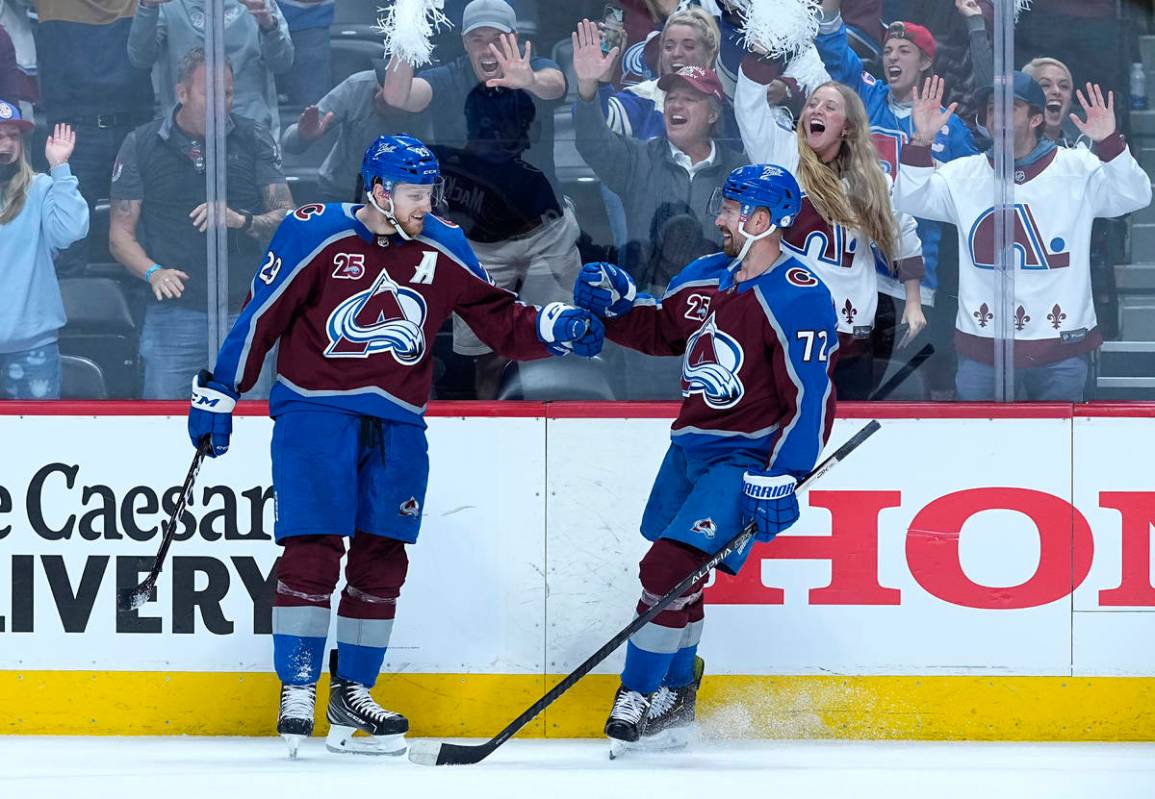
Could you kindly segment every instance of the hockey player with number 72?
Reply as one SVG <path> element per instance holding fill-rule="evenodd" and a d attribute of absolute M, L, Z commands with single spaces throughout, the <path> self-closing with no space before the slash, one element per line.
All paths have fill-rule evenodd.
<path fill-rule="evenodd" d="M 837 320 L 830 291 L 805 265 L 781 249 L 782 228 L 792 225 L 801 208 L 802 190 L 785 168 L 762 164 L 736 168 L 710 201 L 725 251 L 698 258 L 675 276 L 661 300 L 638 293 L 631 275 L 611 263 L 585 264 L 575 286 L 575 303 L 606 318 L 606 335 L 617 343 L 652 355 L 683 355 L 681 412 L 672 427 L 671 441 L 641 520 L 641 533 L 653 544 L 640 563 L 641 597 L 636 610 L 640 614 L 702 565 L 749 522 L 757 524 L 757 541 L 768 542 L 799 518 L 795 482 L 815 467 L 834 420 L 835 393 L 831 378 L 838 349 Z M 623 676 L 604 730 L 611 741 L 611 757 L 632 745 L 670 749 L 687 743 L 704 662 L 696 655 L 704 620 L 703 579 L 629 639 Z M 736 575 L 751 552 L 745 547 L 723 560 L 719 568 Z"/>
<path fill-rule="evenodd" d="M 382 665 L 408 563 L 405 546 L 417 541 L 429 471 L 424 416 L 432 380 L 431 341 L 450 314 L 456 311 L 486 344 L 508 357 L 526 360 L 570 353 L 591 357 L 601 350 L 602 323 L 586 311 L 555 302 L 542 308 L 521 303 L 513 293 L 495 286 L 477 260 L 460 229 L 433 214 L 443 185 L 435 155 L 410 136 L 381 136 L 367 150 L 361 169 L 366 204 L 308 204 L 285 217 L 252 284 L 251 297 L 220 349 L 214 370 L 195 377 L 188 427 L 195 447 L 208 435 L 214 458 L 228 450 L 234 401 L 256 381 L 266 355 L 278 341 L 277 380 L 270 397 L 277 542 L 284 548 L 277 569 L 272 624 L 275 669 L 282 682 L 278 731 L 287 739 L 292 757 L 313 728 L 316 685 L 324 659 L 331 603 L 347 538 L 351 539 L 336 627 L 337 657 L 330 660 L 331 686 L 327 711 L 330 752 L 403 754 L 408 720 L 379 706 L 370 693 Z"/>

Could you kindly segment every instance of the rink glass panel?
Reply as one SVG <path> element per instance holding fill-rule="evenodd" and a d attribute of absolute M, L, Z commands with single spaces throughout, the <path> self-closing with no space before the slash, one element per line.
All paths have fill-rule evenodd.
<path fill-rule="evenodd" d="M 1059 4 L 1085 16 L 1073 19 L 1038 2 L 1012 25 L 1013 50 L 996 47 L 1008 24 L 984 4 L 994 75 L 1005 75 L 1034 57 L 1051 56 L 1070 65 L 1076 88 L 1091 80 L 1114 92 L 1116 114 L 1131 151 L 1148 173 L 1155 164 L 1155 110 L 1144 109 L 1143 93 L 1155 94 L 1155 44 L 1149 7 L 1127 0 L 1121 3 Z M 65 364 L 65 393 L 73 398 L 133 399 L 144 396 L 144 369 L 140 355 L 149 307 L 156 304 L 147 285 L 118 264 L 108 249 L 110 202 L 99 190 L 90 198 L 94 212 L 84 252 L 58 263 L 72 320 L 61 332 L 61 352 L 87 360 Z M 1117 219 L 1096 220 L 1090 244 L 1091 287 L 1103 345 L 1090 355 L 1085 400 L 1141 400 L 1155 396 L 1155 209 L 1146 208 Z M 570 58 L 570 34 L 579 18 L 601 19 L 604 2 L 556 4 L 524 0 L 516 4 L 523 40 L 532 40 L 535 55 L 556 60 L 570 81 L 566 98 L 552 105 L 552 185 L 563 204 L 571 204 L 582 234 L 576 246 L 583 261 L 619 257 L 601 183 L 577 151 L 570 109 L 576 94 Z M 875 360 L 874 387 L 892 401 L 952 399 L 957 360 L 951 340 L 958 299 L 958 231 L 945 224 L 940 245 L 939 292 L 935 307 L 924 309 L 932 328 L 912 345 Z M 609 346 L 591 370 L 548 374 L 538 394 L 526 379 L 519 390 L 513 365 L 498 382 L 500 398 L 679 399 L 678 362 L 634 356 Z M 975 131 L 974 78 L 965 22 L 951 4 L 890 0 L 883 4 L 884 19 L 909 19 L 932 27 L 940 44 L 936 71 L 948 78 L 948 99 L 961 100 L 959 116 Z M 328 60 L 331 87 L 355 73 L 374 68 L 381 41 L 371 29 L 378 3 L 349 0 L 338 4 Z M 238 308 L 226 291 L 237 270 L 250 275 L 260 268 L 260 254 L 233 258 L 210 238 L 205 244 L 205 291 L 211 299 L 204 335 L 205 367 Z M 295 204 L 354 198 L 353 184 L 335 193 L 326 189 L 320 170 L 337 136 L 332 132 L 299 153 L 282 150 L 283 168 Z M 473 359 L 454 353 L 448 324 L 431 346 L 436 361 L 434 399 L 473 399 L 476 395 Z M 462 54 L 460 16 L 463 3 L 448 3 L 447 10 L 456 27 L 437 36 L 434 63 L 446 64 Z M 278 76 L 277 123 L 282 134 L 297 121 L 304 106 L 290 102 L 285 76 Z M 428 120 L 421 113 L 401 122 L 394 113 L 378 132 L 427 132 Z M 223 74 L 213 24 L 207 25 L 211 76 L 219 94 Z M 105 298 L 95 319 L 74 302 L 76 295 Z M 29 146 L 41 171 L 45 130 L 42 123 Z M 215 147 L 222 164 L 230 145 L 219 133 L 205 141 L 205 150 Z M 205 169 L 205 188 L 227 193 L 218 170 Z M 539 116 L 528 129 L 536 148 L 548 127 Z M 692 254 L 677 241 L 664 242 L 666 255 Z M 1003 383 L 1013 386 L 1017 377 L 1009 361 L 1002 370 Z M 302 65 L 320 57 L 303 47 L 297 52 Z M 880 327 L 902 321 L 878 317 Z M 868 67 L 879 70 L 879 61 L 868 59 Z M 93 380 L 92 364 L 103 379 Z M 1013 318 L 1007 336 L 1015 338 Z"/>

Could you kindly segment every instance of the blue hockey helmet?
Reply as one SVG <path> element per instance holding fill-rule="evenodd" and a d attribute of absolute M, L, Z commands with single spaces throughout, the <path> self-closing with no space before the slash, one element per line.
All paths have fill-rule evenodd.
<path fill-rule="evenodd" d="M 802 191 L 795 177 L 783 167 L 771 164 L 754 164 L 736 168 L 730 173 L 721 189 L 716 191 L 711 200 L 711 214 L 720 210 L 723 197 L 740 203 L 740 218 L 743 224 L 759 207 L 765 207 L 769 212 L 772 224 L 778 228 L 791 226 L 801 209 Z"/>
<path fill-rule="evenodd" d="M 438 185 L 441 181 L 439 165 L 436 156 L 417 138 L 405 134 L 379 136 L 367 149 L 362 162 L 361 175 L 366 192 L 371 191 L 374 181 L 380 179 L 387 191 L 391 191 L 395 184 L 404 183 L 423 185 Z"/>

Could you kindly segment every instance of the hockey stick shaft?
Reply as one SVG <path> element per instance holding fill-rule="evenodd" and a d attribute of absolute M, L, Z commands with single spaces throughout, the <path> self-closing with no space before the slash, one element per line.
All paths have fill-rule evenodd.
<path fill-rule="evenodd" d="M 479 745 L 463 745 L 440 742 L 435 752 L 416 744 L 410 750 L 410 759 L 424 765 L 451 765 L 476 763 L 488 756 L 605 659 L 632 635 L 643 627 L 732 553 L 740 550 L 749 544 L 757 529 L 752 522 L 729 541 L 702 566 L 687 576 L 646 611 L 638 616 L 555 686 L 490 740 Z M 878 420 L 872 420 L 801 480 L 795 491 L 805 490 L 880 428 Z"/>
<path fill-rule="evenodd" d="M 932 343 L 927 343 L 907 362 L 903 364 L 887 382 L 882 385 L 867 399 L 872 402 L 885 400 L 936 352 Z"/>
<path fill-rule="evenodd" d="M 142 582 L 133 588 L 122 589 L 118 592 L 117 603 L 120 610 L 129 611 L 140 607 L 149 600 L 163 566 L 164 560 L 175 536 L 177 522 L 184 512 L 190 498 L 192 489 L 201 466 L 211 446 L 210 436 L 206 435 L 201 440 L 182 486 L 180 497 L 165 527 L 162 541 L 150 572 Z"/>

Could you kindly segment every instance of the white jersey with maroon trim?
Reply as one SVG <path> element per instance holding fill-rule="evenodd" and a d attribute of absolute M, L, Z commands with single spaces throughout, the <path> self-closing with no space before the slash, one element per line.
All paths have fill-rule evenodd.
<path fill-rule="evenodd" d="M 869 338 L 877 308 L 879 285 L 878 265 L 882 258 L 874 245 L 862 232 L 831 223 L 821 217 L 808 197 L 804 195 L 802 209 L 793 224 L 783 231 L 783 243 L 789 251 L 817 274 L 830 290 L 838 316 L 838 331 L 843 340 Z M 800 159 L 796 132 L 779 126 L 766 101 L 765 88 L 740 71 L 735 97 L 735 111 L 745 148 L 752 162 L 777 164 L 796 176 Z M 923 274 L 923 256 L 915 221 L 910 215 L 896 215 L 901 236 L 899 252 L 895 254 L 903 279 L 921 278 Z"/>
<path fill-rule="evenodd" d="M 1152 202 L 1151 180 L 1129 152 L 1123 137 L 1117 134 L 1098 144 L 1094 153 L 1084 148 L 1057 148 L 1016 172 L 1014 198 L 1015 248 L 1014 299 L 1012 312 L 1016 366 L 1043 365 L 1091 351 L 1101 343 L 1091 293 L 1090 250 L 1092 222 L 1097 217 L 1113 217 L 1139 210 Z M 996 320 L 995 179 L 992 165 L 987 155 L 968 156 L 936 167 L 928 148 L 908 144 L 903 151 L 895 197 L 900 210 L 956 225 L 959 231 L 959 309 L 956 321 L 956 343 L 962 355 L 987 362 L 993 362 L 993 336 L 1000 320 Z"/>

